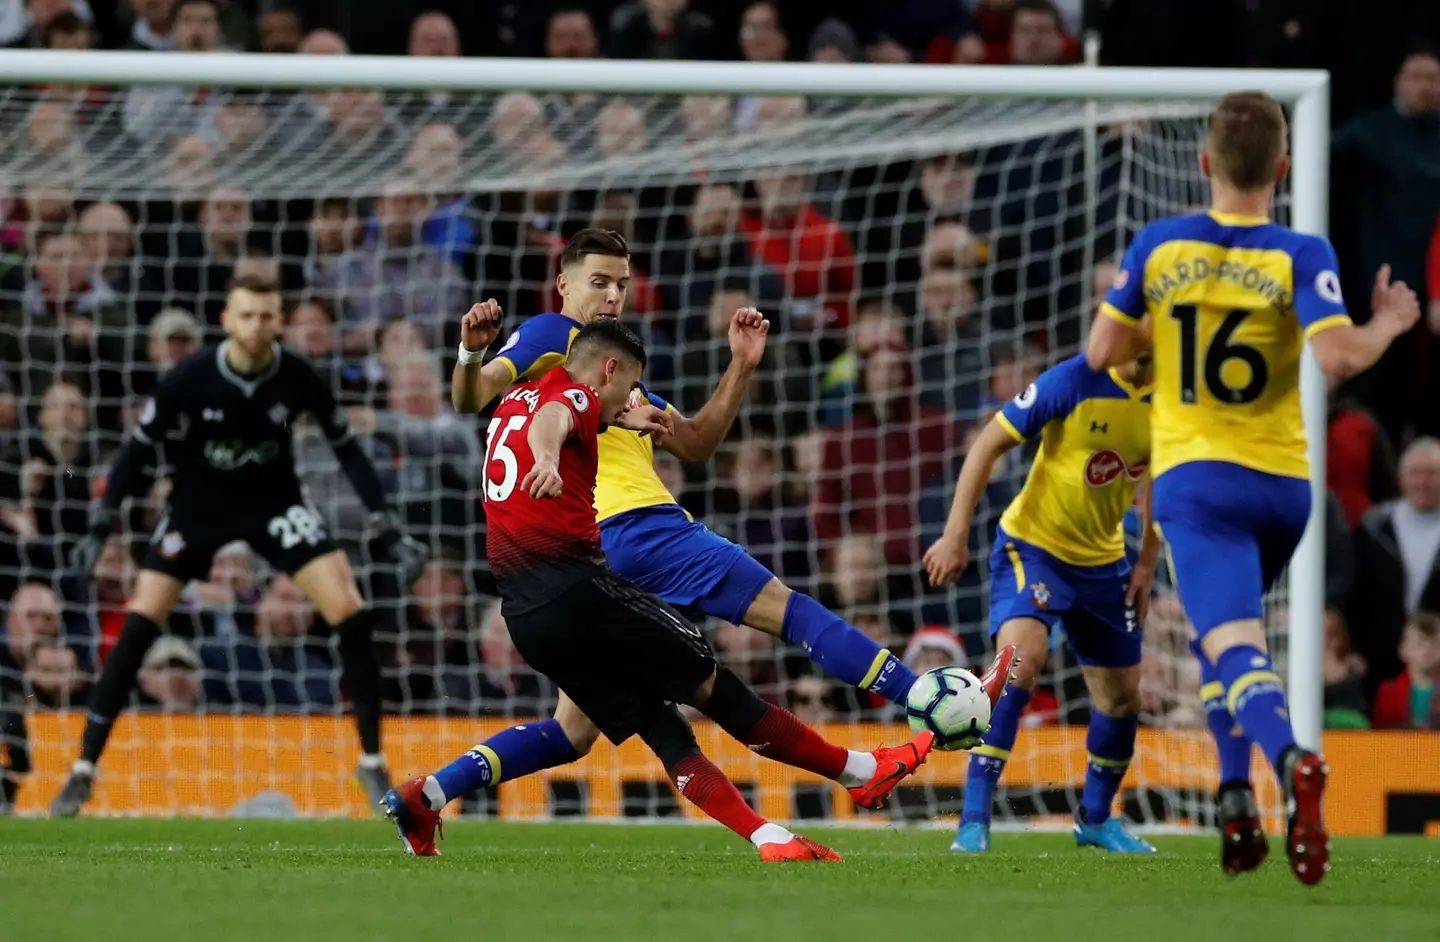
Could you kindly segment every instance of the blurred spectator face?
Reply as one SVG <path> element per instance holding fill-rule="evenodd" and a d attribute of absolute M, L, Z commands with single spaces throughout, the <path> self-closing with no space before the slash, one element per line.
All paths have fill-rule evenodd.
<path fill-rule="evenodd" d="M 873 612 L 858 612 L 853 614 L 851 621 L 864 635 L 879 644 L 887 646 L 895 642 L 896 634 L 886 620 L 878 614 Z"/>
<path fill-rule="evenodd" d="M 753 182 L 761 201 L 762 214 L 768 219 L 781 220 L 793 218 L 805 204 L 808 193 L 808 177 L 802 173 L 782 173 L 767 174 L 756 178 Z"/>
<path fill-rule="evenodd" d="M 949 666 L 954 662 L 950 651 L 940 646 L 922 646 L 918 651 L 915 658 L 915 663 L 911 666 L 913 671 L 917 673 L 923 673 L 936 669 Z"/>
<path fill-rule="evenodd" d="M 879 595 L 879 575 L 881 563 L 878 547 L 875 539 L 867 534 L 853 534 L 840 539 L 834 547 L 832 563 L 833 589 L 843 608 L 872 601 Z"/>
<path fill-rule="evenodd" d="M 380 362 L 389 370 L 396 370 L 407 361 L 425 357 L 429 353 L 424 333 L 418 325 L 409 321 L 394 321 L 385 325 L 380 332 L 378 343 L 378 354 Z"/>
<path fill-rule="evenodd" d="M 36 584 L 26 584 L 17 589 L 11 596 L 6 621 L 6 642 L 18 661 L 25 663 L 35 646 L 58 638 L 60 633 L 60 605 L 55 592 L 47 586 Z"/>
<path fill-rule="evenodd" d="M 1010 46 L 1012 62 L 1017 65 L 1052 65 L 1060 63 L 1064 48 L 1064 35 L 1058 15 L 1051 11 L 1020 10 L 1016 12 L 1012 22 Z"/>
<path fill-rule="evenodd" d="M 79 387 L 69 382 L 60 381 L 51 384 L 45 391 L 38 417 L 39 425 L 47 436 L 58 436 L 75 437 L 84 433 L 88 425 L 84 397 Z"/>
<path fill-rule="evenodd" d="M 315 617 L 313 606 L 295 584 L 286 576 L 280 575 L 273 580 L 258 604 L 255 612 L 257 633 L 263 638 L 282 640 L 302 637 L 310 631 Z"/>
<path fill-rule="evenodd" d="M 147 337 L 147 357 L 162 375 L 182 359 L 198 349 L 201 336 L 200 327 L 194 316 L 184 309 L 172 308 L 160 312 L 151 323 Z"/>
<path fill-rule="evenodd" d="M 172 710 L 189 710 L 198 703 L 200 684 L 200 662 L 198 656 L 189 643 L 178 637 L 163 637 L 155 643 L 145 657 L 139 679 L 140 689 L 157 702 L 161 708 Z"/>
<path fill-rule="evenodd" d="M 742 664 L 773 651 L 775 639 L 770 634 L 722 620 L 716 622 L 716 646 L 719 651 L 731 656 L 738 662 Z"/>
<path fill-rule="evenodd" d="M 605 194 L 591 216 L 590 226 L 620 232 L 627 242 L 633 242 L 633 229 L 637 207 L 635 195 L 627 191 L 610 191 Z"/>
<path fill-rule="evenodd" d="M 814 481 L 822 471 L 825 434 L 819 430 L 811 430 L 794 437 L 790 441 L 792 460 L 798 478 L 803 481 Z"/>
<path fill-rule="evenodd" d="M 947 157 L 926 161 L 921 174 L 921 190 L 927 204 L 933 212 L 952 213 L 962 211 L 970 205 L 973 196 L 975 180 L 974 168 L 970 163 L 954 157 Z"/>
<path fill-rule="evenodd" d="M 214 116 L 214 126 L 223 147 L 227 149 L 238 150 L 252 145 L 264 137 L 269 123 L 264 111 L 258 104 L 238 99 L 230 99 L 221 103 Z"/>
<path fill-rule="evenodd" d="M 242 594 L 252 589 L 255 583 L 253 559 L 248 546 L 243 543 L 232 543 L 222 548 L 213 558 L 208 581 L 212 583 L 226 588 L 236 595 Z"/>
<path fill-rule="evenodd" d="M 689 214 L 689 224 L 692 235 L 700 237 L 717 238 L 734 232 L 738 221 L 739 202 L 734 187 L 727 184 L 707 184 L 697 189 Z"/>
<path fill-rule="evenodd" d="M 545 42 L 546 56 L 550 58 L 596 58 L 599 54 L 599 47 L 595 29 L 589 14 L 581 10 L 563 10 L 552 15 L 549 21 Z"/>
<path fill-rule="evenodd" d="M 597 120 L 596 135 L 596 145 L 604 157 L 615 157 L 639 152 L 646 147 L 646 126 L 643 112 L 632 104 L 618 100 L 612 102 L 602 110 Z"/>
<path fill-rule="evenodd" d="M 182 0 L 176 9 L 174 21 L 170 35 L 177 51 L 190 52 L 202 52 L 218 50 L 222 44 L 217 6 L 207 0 Z"/>
<path fill-rule="evenodd" d="M 166 162 L 166 179 L 176 196 L 182 199 L 194 199 L 201 193 L 209 190 L 213 183 L 214 175 L 213 154 L 211 146 L 206 139 L 198 135 L 189 135 L 179 139 L 174 143 Z"/>
<path fill-rule="evenodd" d="M 1425 438 L 1418 440 L 1409 447 L 1402 457 L 1399 472 L 1400 489 L 1408 503 L 1418 511 L 1426 512 L 1440 509 L 1440 443 L 1433 439 Z"/>
<path fill-rule="evenodd" d="M 34 28 L 39 32 L 52 24 L 57 17 L 66 12 L 73 12 L 71 0 L 28 0 L 24 5 L 29 12 Z"/>
<path fill-rule="evenodd" d="M 460 178 L 461 141 L 454 127 L 443 123 L 433 123 L 422 126 L 413 136 L 406 160 L 406 167 L 427 181 L 440 186 L 457 185 Z"/>
<path fill-rule="evenodd" d="M 662 22 L 670 22 L 677 18 L 687 8 L 689 0 L 642 0 L 643 5 L 653 19 Z"/>
<path fill-rule="evenodd" d="M 755 129 L 763 131 L 779 131 L 796 127 L 804 122 L 807 108 L 805 99 L 800 96 L 770 96 L 760 100 L 756 108 Z"/>
<path fill-rule="evenodd" d="M 459 569 L 442 561 L 433 560 L 426 567 L 413 588 L 415 604 L 423 619 L 432 626 L 438 628 L 457 626 L 463 622 L 465 595 L 465 584 L 463 575 Z"/>
<path fill-rule="evenodd" d="M 686 95 L 681 102 L 681 114 L 687 141 L 694 142 L 708 140 L 728 131 L 733 123 L 733 102 L 726 96 Z"/>
<path fill-rule="evenodd" d="M 457 28 L 449 16 L 439 12 L 427 12 L 417 17 L 412 24 L 407 49 L 407 55 L 421 57 L 456 57 L 460 55 L 460 43 Z"/>
<path fill-rule="evenodd" d="M 55 235 L 44 241 L 35 262 L 35 273 L 47 295 L 54 297 L 78 293 L 86 287 L 91 273 L 91 262 L 83 243 L 76 235 Z"/>
<path fill-rule="evenodd" d="M 777 483 L 777 466 L 773 442 L 763 438 L 752 438 L 741 443 L 736 449 L 733 473 L 734 485 L 742 503 L 752 504 L 760 502 L 774 493 Z"/>
<path fill-rule="evenodd" d="M 264 12 L 259 16 L 258 27 L 260 51 L 268 53 L 294 53 L 298 51 L 302 38 L 302 25 L 298 14 L 292 10 L 278 9 Z"/>
<path fill-rule="evenodd" d="M 979 259 L 977 240 L 969 228 L 959 222 L 939 222 L 932 227 L 925 243 L 923 264 L 926 271 L 936 268 L 954 268 L 965 272 L 977 265 Z"/>
<path fill-rule="evenodd" d="M 108 202 L 92 203 L 83 211 L 78 219 L 78 232 L 88 252 L 98 266 L 103 268 L 112 263 L 128 260 L 133 252 L 133 224 L 127 212 L 117 204 Z"/>
<path fill-rule="evenodd" d="M 920 301 L 923 315 L 943 336 L 948 334 L 954 326 L 965 323 L 972 317 L 975 300 L 974 290 L 964 272 L 948 268 L 936 268 L 927 272 L 923 278 Z"/>
<path fill-rule="evenodd" d="M 1343 618 L 1339 613 L 1328 608 L 1324 617 L 1324 643 L 1327 654 L 1340 657 L 1348 655 L 1350 648 L 1348 631 Z"/>
<path fill-rule="evenodd" d="M 1422 114 L 1440 109 L 1440 60 L 1427 52 L 1408 56 L 1395 78 L 1395 95 L 1402 109 L 1411 114 Z"/>
<path fill-rule="evenodd" d="M 256 253 L 236 259 L 233 269 L 233 277 L 239 279 L 253 278 L 259 280 L 274 282 L 280 282 L 280 272 L 278 260 L 263 253 Z"/>
<path fill-rule="evenodd" d="M 411 359 L 399 365 L 388 379 L 388 401 L 391 411 L 418 418 L 433 418 L 440 413 L 440 397 L 442 393 L 442 384 L 435 369 L 428 361 Z"/>
<path fill-rule="evenodd" d="M 338 33 L 324 29 L 317 29 L 308 33 L 300 43 L 297 51 L 302 54 L 311 55 L 348 55 L 350 51 L 347 43 Z"/>
<path fill-rule="evenodd" d="M 994 366 L 990 381 L 991 398 L 997 402 L 1007 402 L 1014 399 L 1039 377 L 1039 355 L 1034 351 L 1022 350 L 1019 356 L 1013 351 L 1006 350 L 994 358 Z"/>
<path fill-rule="evenodd" d="M 310 300 L 297 304 L 287 321 L 284 333 L 286 344 L 311 357 L 326 357 L 335 351 L 335 325 L 323 306 Z"/>
<path fill-rule="evenodd" d="M 152 31 L 161 36 L 167 35 L 170 29 L 170 21 L 176 5 L 176 0 L 131 0 L 131 5 L 137 18 L 142 19 Z"/>
<path fill-rule="evenodd" d="M 768 2 L 758 2 L 747 7 L 742 16 L 739 38 L 740 46 L 744 59 L 754 62 L 778 62 L 785 60 L 789 47 L 789 40 L 781 28 L 777 7 Z"/>
<path fill-rule="evenodd" d="M 1424 621 L 1412 620 L 1405 628 L 1399 650 L 1399 657 L 1406 666 L 1413 678 L 1440 678 L 1440 636 L 1434 633 L 1434 624 L 1428 620 Z"/>
<path fill-rule="evenodd" d="M 318 207 L 309 224 L 314 251 L 321 256 L 337 255 L 346 251 L 353 245 L 358 234 L 360 225 L 349 201 L 341 199 L 324 202 Z"/>
<path fill-rule="evenodd" d="M 25 187 L 25 199 L 27 219 L 31 224 L 68 224 L 74 217 L 74 184 L 68 177 L 55 176 L 50 178 L 35 181 Z"/>
<path fill-rule="evenodd" d="M 535 96 L 522 92 L 513 92 L 503 95 L 497 102 L 491 120 L 491 128 L 498 144 L 513 155 L 532 156 L 552 137 L 546 124 L 543 106 Z"/>
<path fill-rule="evenodd" d="M 904 395 L 909 388 L 911 375 L 908 351 L 893 344 L 888 344 L 867 354 L 863 363 L 863 378 L 865 389 L 872 401 L 879 403 L 890 402 Z"/>
<path fill-rule="evenodd" d="M 375 212 L 387 242 L 393 245 L 410 245 L 415 241 L 417 232 L 432 208 L 431 196 L 402 185 L 387 188 L 387 193 L 376 201 Z"/>
<path fill-rule="evenodd" d="M 251 222 L 250 202 L 246 193 L 233 187 L 220 187 L 213 191 L 201 210 L 200 221 L 205 233 L 208 245 L 212 252 L 223 252 L 233 256 L 239 254 Z"/>
<path fill-rule="evenodd" d="M 657 451 L 655 455 L 654 467 L 658 476 L 672 497 L 678 501 L 684 493 L 686 488 L 686 480 L 684 470 L 679 460 L 667 452 Z"/>
<path fill-rule="evenodd" d="M 735 311 L 740 308 L 753 306 L 751 297 L 747 292 L 728 289 L 715 291 L 711 298 L 708 319 L 708 324 L 711 335 L 717 338 L 728 337 L 729 326 Z"/>
<path fill-rule="evenodd" d="M 790 693 L 791 711 L 806 725 L 814 725 L 832 722 L 835 717 L 833 710 L 828 703 L 826 685 L 822 679 L 812 676 L 803 676 L 792 682 Z"/>
<path fill-rule="evenodd" d="M 357 141 L 367 138 L 383 121 L 383 97 L 376 91 L 351 89 L 332 92 L 326 101 L 336 135 L 343 140 Z"/>
<path fill-rule="evenodd" d="M 94 42 L 93 28 L 70 9 L 69 0 L 59 0 L 62 9 L 42 29 L 46 48 L 53 50 L 82 51 L 93 48 Z M 37 4 L 32 0 L 30 7 L 33 17 Z M 36 26 L 40 25 L 39 17 L 36 17 Z"/>
<path fill-rule="evenodd" d="M 31 108 L 25 126 L 27 143 L 32 150 L 46 154 L 57 154 L 63 152 L 72 144 L 74 125 L 70 109 L 57 102 L 39 101 Z"/>
<path fill-rule="evenodd" d="M 122 538 L 117 536 L 106 541 L 97 560 L 94 572 L 97 593 L 102 600 L 115 601 L 124 601 L 132 573 L 132 562 L 125 550 Z"/>
<path fill-rule="evenodd" d="M 523 659 L 515 648 L 502 614 L 500 604 L 497 602 L 488 608 L 482 620 L 479 645 L 482 660 L 486 667 L 499 671 L 509 672 L 525 667 Z"/>
<path fill-rule="evenodd" d="M 79 669 L 75 651 L 55 642 L 38 644 L 31 652 L 25 671 L 25 678 L 43 701 L 56 705 L 67 705 L 71 695 L 80 690 L 84 684 L 84 678 Z"/>

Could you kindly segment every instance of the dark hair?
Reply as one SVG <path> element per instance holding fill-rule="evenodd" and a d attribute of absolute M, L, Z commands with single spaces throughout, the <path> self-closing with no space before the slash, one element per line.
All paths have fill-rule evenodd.
<path fill-rule="evenodd" d="M 279 281 L 254 273 L 245 273 L 231 277 L 227 291 L 241 289 L 260 294 L 278 293 L 280 289 Z"/>
<path fill-rule="evenodd" d="M 219 0 L 177 0 L 173 7 L 174 15 L 178 16 L 179 11 L 184 7 L 198 4 L 202 4 L 210 7 L 214 12 L 218 20 L 222 17 L 222 12 Z"/>
<path fill-rule="evenodd" d="M 1433 641 L 1440 640 L 1440 616 L 1430 612 L 1420 610 L 1411 614 L 1406 621 L 1406 627 L 1414 628 L 1428 639 Z"/>
<path fill-rule="evenodd" d="M 322 312 L 332 325 L 338 322 L 337 309 L 333 300 L 327 296 L 318 294 L 308 293 L 295 298 L 287 307 L 287 316 L 302 306 L 313 306 Z"/>
<path fill-rule="evenodd" d="M 623 235 L 613 230 L 593 228 L 584 228 L 574 234 L 564 248 L 561 259 L 561 268 L 568 268 L 581 262 L 587 255 L 598 255 L 629 260 L 630 254 L 629 247 Z"/>
<path fill-rule="evenodd" d="M 1279 103 L 1264 92 L 1237 92 L 1223 97 L 1211 114 L 1206 146 L 1213 164 L 1212 171 L 1225 182 L 1243 191 L 1260 190 L 1275 181 L 1280 162 L 1286 154 L 1286 120 Z"/>
<path fill-rule="evenodd" d="M 1012 20 L 1022 12 L 1039 14 L 1051 17 L 1057 30 L 1064 32 L 1064 24 L 1063 19 L 1053 0 L 1017 0 L 1012 9 Z"/>
<path fill-rule="evenodd" d="M 576 335 L 571 345 L 569 360 L 582 359 L 597 353 L 614 353 L 634 359 L 643 367 L 647 362 L 647 355 L 643 340 L 613 317 L 601 316 L 585 325 Z"/>
<path fill-rule="evenodd" d="M 72 9 L 67 9 L 54 17 L 46 26 L 41 37 L 42 45 L 48 47 L 56 34 L 73 34 L 81 32 L 94 32 L 89 23 L 80 18 Z"/>

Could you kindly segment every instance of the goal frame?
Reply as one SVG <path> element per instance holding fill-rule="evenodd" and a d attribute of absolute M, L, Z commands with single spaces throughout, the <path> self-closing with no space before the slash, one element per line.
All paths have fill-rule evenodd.
<path fill-rule="evenodd" d="M 1299 232 L 1327 235 L 1330 100 L 1328 72 L 1316 70 L 1236 70 L 1099 67 L 1020 67 L 724 62 L 314 56 L 223 53 L 212 54 L 91 51 L 6 50 L 0 53 L 0 83 L 11 85 L 39 83 L 136 85 L 199 85 L 270 89 L 362 88 L 544 93 L 585 91 L 626 94 L 820 95 L 834 97 L 1021 97 L 1079 101 L 1212 99 L 1244 89 L 1265 91 L 1289 108 L 1291 139 L 1291 223 Z M 1288 663 L 1289 697 L 1297 739 L 1308 748 L 1320 746 L 1323 706 L 1324 527 L 1326 382 L 1308 346 L 1302 361 L 1302 400 L 1311 472 L 1312 515 L 1289 569 L 1290 625 Z"/>

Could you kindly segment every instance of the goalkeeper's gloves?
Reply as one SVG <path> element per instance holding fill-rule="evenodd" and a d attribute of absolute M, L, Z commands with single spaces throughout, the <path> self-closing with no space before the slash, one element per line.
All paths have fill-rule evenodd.
<path fill-rule="evenodd" d="M 393 564 L 399 571 L 401 584 L 408 589 L 422 573 L 429 559 L 429 552 L 423 543 L 404 533 L 399 517 L 392 511 L 383 511 L 370 515 L 369 528 L 375 534 L 372 545 L 375 555 Z"/>
<path fill-rule="evenodd" d="M 72 548 L 67 561 L 69 574 L 83 584 L 89 581 L 107 540 L 114 529 L 118 514 L 116 510 L 102 505 L 93 513 L 89 532 Z"/>

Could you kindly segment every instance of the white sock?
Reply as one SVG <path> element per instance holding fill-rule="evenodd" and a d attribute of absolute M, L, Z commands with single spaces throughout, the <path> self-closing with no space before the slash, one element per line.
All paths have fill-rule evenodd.
<path fill-rule="evenodd" d="M 94 778 L 96 769 L 95 764 L 83 759 L 76 759 L 72 765 L 71 770 L 71 774 Z"/>
<path fill-rule="evenodd" d="M 844 787 L 856 787 L 869 781 L 877 771 L 878 765 L 876 759 L 871 753 L 848 750 L 847 760 L 844 769 L 836 780 Z"/>
<path fill-rule="evenodd" d="M 773 823 L 767 823 L 759 827 L 748 839 L 758 848 L 768 844 L 784 844 L 794 839 L 794 834 L 781 826 Z"/>
<path fill-rule="evenodd" d="M 432 775 L 426 778 L 422 788 L 422 793 L 425 797 L 431 810 L 438 812 L 444 808 L 448 801 L 440 784 L 436 778 Z"/>
<path fill-rule="evenodd" d="M 359 767 L 366 770 L 381 769 L 385 767 L 385 761 L 383 755 L 379 754 L 370 754 L 366 753 L 361 755 L 359 761 Z"/>

